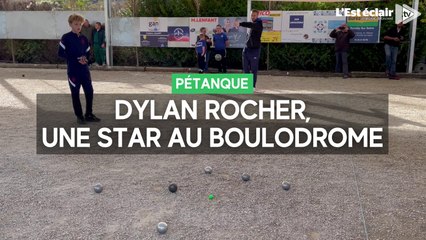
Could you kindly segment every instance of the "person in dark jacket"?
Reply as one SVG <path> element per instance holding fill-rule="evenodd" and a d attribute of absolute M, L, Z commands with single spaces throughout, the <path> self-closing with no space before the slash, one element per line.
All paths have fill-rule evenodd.
<path fill-rule="evenodd" d="M 105 32 L 102 28 L 102 26 L 100 22 L 96 22 L 95 26 L 95 30 L 93 34 L 93 43 L 95 59 L 96 64 L 104 66 L 106 65 L 106 49 Z"/>
<path fill-rule="evenodd" d="M 397 80 L 401 79 L 396 75 L 396 63 L 399 49 L 401 41 L 404 40 L 403 34 L 404 35 L 405 34 L 404 30 L 404 26 L 402 22 L 389 29 L 385 34 L 384 39 L 385 46 L 386 62 L 386 74 L 388 78 L 393 80 Z"/>
<path fill-rule="evenodd" d="M 348 65 L 348 53 L 350 46 L 350 39 L 352 39 L 355 35 L 353 31 L 349 29 L 348 24 L 344 23 L 330 33 L 330 37 L 335 38 L 335 45 L 336 65 L 336 69 L 335 67 L 336 72 L 342 72 L 343 70 L 343 78 L 348 78 L 349 76 Z"/>
<path fill-rule="evenodd" d="M 199 69 L 199 74 L 204 73 L 205 66 L 206 62 L 207 44 L 206 40 L 206 36 L 202 34 L 201 34 L 196 38 L 198 39 L 197 41 L 195 51 L 196 49 L 198 63 Z"/>
<path fill-rule="evenodd" d="M 243 50 L 243 67 L 244 73 L 253 73 L 253 87 L 256 87 L 258 67 L 260 58 L 261 38 L 263 28 L 262 19 L 258 18 L 259 12 L 258 10 L 252 10 L 251 14 L 251 18 L 252 22 L 240 22 L 239 25 L 243 27 L 250 28 L 249 37 L 246 43 L 246 46 Z"/>
<path fill-rule="evenodd" d="M 73 14 L 68 18 L 68 22 L 71 28 L 71 31 L 63 35 L 59 44 L 58 55 L 67 60 L 67 69 L 68 81 L 71 92 L 74 112 L 77 118 L 77 123 L 82 124 L 86 123 L 86 121 L 93 122 L 98 122 L 101 120 L 95 116 L 92 111 L 93 99 L 93 89 L 91 77 L 88 65 L 90 46 L 88 39 L 80 33 L 84 19 L 81 15 Z M 80 100 L 80 88 L 83 87 L 86 99 L 86 112 L 84 116 Z"/>
<path fill-rule="evenodd" d="M 203 71 L 205 73 L 209 72 L 208 71 L 208 67 L 210 58 L 212 42 L 212 39 L 208 36 L 206 27 L 201 27 L 200 30 L 200 34 L 204 35 L 206 42 L 207 51 L 205 57 L 206 55 L 205 67 Z M 197 43 L 200 39 L 199 36 L 197 36 Z"/>
<path fill-rule="evenodd" d="M 91 65 L 94 61 L 93 42 L 93 34 L 95 30 L 94 26 L 93 26 L 90 24 L 88 19 L 85 19 L 85 20 L 81 29 L 81 34 L 87 38 L 89 42 L 91 48 L 90 51 L 90 55 L 88 64 Z"/>
<path fill-rule="evenodd" d="M 85 19 L 85 20 L 82 26 L 81 30 L 81 34 L 87 38 L 91 47 L 93 44 L 93 33 L 95 29 L 90 23 L 88 19 Z"/>

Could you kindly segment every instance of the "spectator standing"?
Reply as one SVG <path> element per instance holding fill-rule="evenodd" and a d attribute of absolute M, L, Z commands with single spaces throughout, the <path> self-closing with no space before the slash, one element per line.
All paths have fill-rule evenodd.
<path fill-rule="evenodd" d="M 389 79 L 395 80 L 399 80 L 401 78 L 400 77 L 396 75 L 396 65 L 398 53 L 401 43 L 404 39 L 403 35 L 405 34 L 404 30 L 404 26 L 402 22 L 398 24 L 397 24 L 386 32 L 384 37 L 386 60 L 386 74 Z"/>
<path fill-rule="evenodd" d="M 95 59 L 95 64 L 105 66 L 106 64 L 106 47 L 105 36 L 105 32 L 102 28 L 102 26 L 100 22 L 96 22 L 95 26 L 95 30 L 93 34 L 93 43 Z"/>
<path fill-rule="evenodd" d="M 336 64 L 335 71 L 339 73 L 343 73 L 343 78 L 346 78 L 345 79 L 349 77 L 348 62 L 348 54 L 350 47 L 350 39 L 352 39 L 355 35 L 353 31 L 349 29 L 349 27 L 346 23 L 342 23 L 339 27 L 335 29 L 330 33 L 330 37 L 335 39 L 335 48 Z"/>
<path fill-rule="evenodd" d="M 205 35 L 201 34 L 198 37 L 199 40 L 197 41 L 196 46 L 196 50 L 198 63 L 199 69 L 199 73 L 203 73 L 205 68 L 206 61 L 206 57 L 207 47 L 206 39 Z"/>
<path fill-rule="evenodd" d="M 200 30 L 200 34 L 203 34 L 205 38 L 206 44 L 206 56 L 205 67 L 203 71 L 204 73 L 208 72 L 208 68 L 210 59 L 212 43 L 212 39 L 208 36 L 206 27 L 201 27 Z M 199 36 L 197 36 L 197 43 L 199 40 Z"/>
<path fill-rule="evenodd" d="M 214 50 L 215 59 L 217 60 L 218 64 L 218 68 L 219 72 L 224 73 L 228 72 L 227 71 L 226 50 L 227 47 L 229 47 L 229 41 L 227 35 L 223 32 L 222 27 L 221 25 L 217 25 L 216 28 L 216 32 L 213 36 Z M 216 57 L 219 56 L 221 57 Z"/>
<path fill-rule="evenodd" d="M 94 30 L 95 28 L 90 24 L 88 19 L 85 19 L 85 20 L 81 29 L 81 34 L 87 38 L 90 46 L 91 48 L 89 58 L 89 65 L 93 63 L 94 62 L 93 45 L 93 36 Z"/>
<path fill-rule="evenodd" d="M 263 25 L 262 20 L 258 16 L 260 11 L 256 10 L 251 10 L 251 18 L 252 22 L 241 22 L 239 25 L 243 27 L 250 28 L 249 35 L 246 44 L 245 48 L 243 50 L 243 69 L 244 73 L 253 73 L 253 86 L 255 91 L 257 80 L 257 75 L 259 64 L 260 55 L 261 49 L 261 37 L 263 30 Z"/>

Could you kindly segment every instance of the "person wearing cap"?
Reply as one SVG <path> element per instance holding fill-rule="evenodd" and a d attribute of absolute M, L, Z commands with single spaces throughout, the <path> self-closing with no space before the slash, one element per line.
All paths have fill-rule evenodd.
<path fill-rule="evenodd" d="M 339 73 L 343 73 L 343 78 L 346 78 L 345 79 L 349 77 L 348 62 L 348 54 L 350 47 L 350 39 L 354 38 L 355 36 L 354 32 L 352 31 L 346 23 L 342 23 L 339 27 L 335 29 L 330 33 L 330 37 L 335 39 L 335 48 L 336 64 L 335 71 Z"/>

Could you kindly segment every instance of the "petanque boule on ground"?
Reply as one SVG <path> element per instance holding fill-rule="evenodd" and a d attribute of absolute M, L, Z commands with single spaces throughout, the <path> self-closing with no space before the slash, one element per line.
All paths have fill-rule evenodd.
<path fill-rule="evenodd" d="M 284 181 L 283 183 L 282 181 L 282 188 L 286 191 L 288 191 L 290 188 L 290 184 L 288 182 Z"/>
<path fill-rule="evenodd" d="M 208 166 L 204 168 L 204 172 L 207 174 L 211 174 L 212 172 L 212 168 L 209 166 Z"/>
<path fill-rule="evenodd" d="M 165 234 L 167 232 L 168 228 L 167 224 L 165 222 L 161 222 L 157 224 L 157 231 L 161 234 Z"/>
<path fill-rule="evenodd" d="M 101 193 L 103 190 L 103 188 L 101 184 L 99 183 L 97 183 L 94 187 L 95 194 L 96 193 Z"/>
<path fill-rule="evenodd" d="M 243 181 L 249 181 L 250 179 L 250 175 L 246 173 L 243 173 L 242 178 Z"/>
<path fill-rule="evenodd" d="M 175 193 L 177 190 L 177 185 L 175 184 L 170 184 L 168 188 L 170 192 Z"/>

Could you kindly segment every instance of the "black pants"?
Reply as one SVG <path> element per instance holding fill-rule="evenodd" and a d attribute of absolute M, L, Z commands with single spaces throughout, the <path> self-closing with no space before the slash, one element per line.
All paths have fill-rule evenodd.
<path fill-rule="evenodd" d="M 256 85 L 257 79 L 257 74 L 259 65 L 260 53 L 261 52 L 260 48 L 247 48 L 247 47 L 243 49 L 243 69 L 244 73 L 252 73 L 253 75 L 253 86 L 255 89 Z"/>
<path fill-rule="evenodd" d="M 344 75 L 348 75 L 349 71 L 348 70 L 348 53 L 345 51 L 338 51 L 340 52 L 335 52 L 336 58 L 336 66 L 335 71 L 338 73 L 342 73 L 342 71 Z"/>
<path fill-rule="evenodd" d="M 93 92 L 94 92 L 91 79 L 90 72 L 74 74 L 68 74 L 68 80 L 71 92 L 73 106 L 74 112 L 77 117 L 83 117 L 83 112 L 80 100 L 80 87 L 82 86 L 85 94 L 86 102 L 86 116 L 92 114 L 93 98 Z"/>
<path fill-rule="evenodd" d="M 218 68 L 219 72 L 226 73 L 227 71 L 227 67 L 226 54 L 226 50 L 224 49 L 220 50 L 215 50 L 214 53 L 215 57 L 217 54 L 221 55 L 221 60 L 216 62 L 218 62 Z"/>
<path fill-rule="evenodd" d="M 198 61 L 199 71 L 200 71 L 204 72 L 206 64 L 206 55 L 202 56 L 201 53 L 198 53 L 197 55 Z"/>

